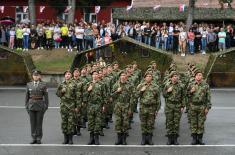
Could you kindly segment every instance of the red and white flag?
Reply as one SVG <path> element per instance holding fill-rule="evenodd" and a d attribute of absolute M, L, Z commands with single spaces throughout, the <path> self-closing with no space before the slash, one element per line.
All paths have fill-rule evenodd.
<path fill-rule="evenodd" d="M 0 6 L 0 12 L 3 13 L 4 13 L 5 6 L 4 8 L 4 6 Z"/>
<path fill-rule="evenodd" d="M 40 6 L 40 13 L 44 13 L 43 12 L 45 8 L 45 6 Z"/>
<path fill-rule="evenodd" d="M 155 10 L 159 9 L 161 5 L 157 5 L 152 8 Z"/>
<path fill-rule="evenodd" d="M 228 8 L 229 4 L 228 6 L 228 3 L 224 3 L 223 6 L 224 4 L 224 8 Z"/>
<path fill-rule="evenodd" d="M 64 12 L 68 12 L 72 7 L 73 6 L 67 6 L 65 10 L 64 11 Z"/>
<path fill-rule="evenodd" d="M 185 6 L 187 5 L 183 4 L 180 4 L 179 6 L 179 10 L 180 12 L 184 12 L 185 10 Z"/>
<path fill-rule="evenodd" d="M 133 4 L 133 0 L 131 1 L 131 5 L 129 6 L 127 6 L 126 10 L 128 11 L 132 8 Z"/>
<path fill-rule="evenodd" d="M 101 8 L 100 6 L 95 6 L 95 13 L 98 14 Z"/>
<path fill-rule="evenodd" d="M 28 9 L 28 6 L 23 6 L 23 12 L 26 13 Z"/>

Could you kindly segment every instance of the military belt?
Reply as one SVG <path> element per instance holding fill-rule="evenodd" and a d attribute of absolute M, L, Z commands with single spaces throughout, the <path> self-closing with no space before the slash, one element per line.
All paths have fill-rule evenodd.
<path fill-rule="evenodd" d="M 41 96 L 31 96 L 30 99 L 35 100 L 43 100 L 43 97 Z"/>

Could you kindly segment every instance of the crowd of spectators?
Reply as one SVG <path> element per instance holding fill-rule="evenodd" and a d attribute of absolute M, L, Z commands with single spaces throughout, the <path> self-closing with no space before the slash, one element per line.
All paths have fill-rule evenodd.
<path fill-rule="evenodd" d="M 14 25 L 0 26 L 0 40 L 1 44 L 7 46 L 12 49 L 27 51 L 30 49 L 36 49 L 40 50 L 45 49 L 62 48 L 66 48 L 69 53 L 75 50 L 79 52 L 92 48 L 98 47 L 111 42 L 122 37 L 128 36 L 138 41 L 163 50 L 177 54 L 179 53 L 184 56 L 188 53 L 193 55 L 197 52 L 205 55 L 208 52 L 222 51 L 235 45 L 235 38 L 233 25 L 229 24 L 226 25 L 222 24 L 213 24 L 203 23 L 199 24 L 195 23 L 190 27 L 189 31 L 186 30 L 186 25 L 182 22 L 168 24 L 163 22 L 159 23 L 137 22 L 123 22 L 118 25 L 115 25 L 111 23 L 106 23 L 103 21 L 100 23 L 87 23 L 82 20 L 79 21 L 72 24 L 66 24 L 63 22 L 41 22 L 36 25 L 25 24 L 23 23 Z"/>

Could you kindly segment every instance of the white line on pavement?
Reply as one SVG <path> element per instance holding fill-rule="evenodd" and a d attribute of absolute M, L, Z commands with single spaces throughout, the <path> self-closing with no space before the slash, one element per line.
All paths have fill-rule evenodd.
<path fill-rule="evenodd" d="M 25 109 L 25 107 L 23 106 L 0 106 L 0 109 Z M 235 110 L 235 107 L 212 107 L 213 110 Z M 58 109 L 61 107 L 47 107 L 50 109 Z M 165 108 L 161 107 L 161 111 L 162 110 Z"/>
<path fill-rule="evenodd" d="M 84 145 L 76 144 L 72 145 L 54 144 L 0 144 L 0 147 L 29 147 L 33 146 L 44 147 L 117 147 L 124 148 L 122 147 L 131 148 L 142 148 L 146 147 L 157 148 L 173 148 L 171 147 L 177 148 L 181 148 L 202 147 L 235 147 L 235 144 L 231 144 L 217 145 L 144 145 L 146 146 L 140 145 Z"/>

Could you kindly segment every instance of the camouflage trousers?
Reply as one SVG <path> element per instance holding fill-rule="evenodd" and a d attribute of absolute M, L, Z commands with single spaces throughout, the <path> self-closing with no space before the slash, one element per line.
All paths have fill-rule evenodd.
<path fill-rule="evenodd" d="M 101 113 L 101 106 L 99 105 L 89 105 L 88 108 L 88 131 L 93 132 L 98 134 L 101 130 L 102 121 L 101 118 L 102 114 Z"/>
<path fill-rule="evenodd" d="M 153 106 L 141 106 L 139 110 L 139 115 L 141 123 L 141 129 L 142 133 L 146 133 L 145 134 L 149 133 L 153 133 L 155 121 L 155 111 Z"/>
<path fill-rule="evenodd" d="M 86 117 L 88 117 L 87 114 L 88 109 L 87 104 L 87 102 L 84 102 L 84 103 L 81 109 L 82 109 L 81 112 L 82 117 L 81 115 L 82 119 L 83 120 L 87 121 L 88 118 Z"/>
<path fill-rule="evenodd" d="M 203 106 L 199 106 L 191 105 L 190 112 L 191 126 L 190 124 L 191 129 L 191 133 L 194 134 L 194 133 L 196 134 L 200 134 L 204 133 L 204 124 L 206 120 L 205 109 L 205 107 Z"/>
<path fill-rule="evenodd" d="M 129 108 L 127 103 L 118 103 L 120 102 L 116 103 L 115 107 L 114 107 L 115 123 L 115 131 L 118 133 L 127 133 L 129 126 L 129 118 L 128 114 Z"/>
<path fill-rule="evenodd" d="M 62 118 L 61 126 L 62 132 L 65 134 L 72 134 L 74 131 L 74 109 L 71 108 L 71 109 L 68 108 L 63 106 L 63 107 L 60 108 L 61 120 Z"/>
<path fill-rule="evenodd" d="M 170 103 L 166 102 L 165 108 L 166 124 L 167 135 L 176 134 L 178 134 L 179 133 L 180 121 L 182 115 L 181 108 L 180 104 L 178 103 Z"/>
<path fill-rule="evenodd" d="M 81 127 L 83 119 L 82 121 L 82 108 L 80 105 L 78 108 L 79 111 L 78 112 L 74 112 L 74 125 L 79 126 Z"/>

